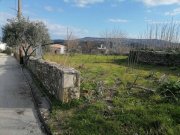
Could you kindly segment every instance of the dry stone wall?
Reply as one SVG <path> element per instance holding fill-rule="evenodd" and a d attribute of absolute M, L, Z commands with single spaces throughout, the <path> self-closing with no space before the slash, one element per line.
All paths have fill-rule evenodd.
<path fill-rule="evenodd" d="M 159 65 L 170 66 L 180 66 L 180 53 L 172 53 L 162 52 L 158 51 L 160 52 L 148 51 L 131 51 L 130 54 L 130 56 L 134 56 L 133 55 L 138 57 L 138 61 L 142 63 L 151 64 Z"/>
<path fill-rule="evenodd" d="M 63 102 L 68 102 L 72 100 L 73 99 L 79 99 L 80 95 L 80 73 L 76 70 L 72 68 L 66 68 L 57 64 L 52 62 L 48 62 L 43 60 L 39 60 L 31 57 L 28 63 L 28 67 L 32 72 L 38 79 L 43 85 L 50 94 L 54 96 L 59 100 Z"/>

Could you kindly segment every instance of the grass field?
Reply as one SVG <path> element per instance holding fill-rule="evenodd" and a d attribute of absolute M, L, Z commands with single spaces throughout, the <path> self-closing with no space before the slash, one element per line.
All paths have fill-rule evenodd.
<path fill-rule="evenodd" d="M 73 67 L 81 72 L 81 96 L 80 100 L 74 101 L 68 104 L 62 104 L 54 100 L 53 103 L 53 108 L 49 122 L 49 125 L 54 134 L 65 134 L 88 135 L 119 135 L 134 134 L 139 135 L 146 134 L 170 134 L 175 135 L 180 133 L 180 104 L 179 100 L 180 96 L 180 73 L 180 69 L 175 67 L 167 67 L 148 65 L 135 65 L 131 69 L 127 64 L 127 56 L 114 56 L 82 55 L 78 54 L 70 56 L 60 55 L 46 54 L 43 59 L 56 62 L 64 66 Z M 163 90 L 167 90 L 171 92 L 166 92 L 166 97 Z"/>

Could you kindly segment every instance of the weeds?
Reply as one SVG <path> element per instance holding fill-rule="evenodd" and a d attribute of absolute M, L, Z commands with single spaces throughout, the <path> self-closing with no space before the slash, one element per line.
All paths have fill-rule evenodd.
<path fill-rule="evenodd" d="M 170 102 L 174 101 L 178 101 L 180 98 L 180 81 L 175 81 L 169 80 L 167 81 L 166 81 L 161 84 L 160 85 L 157 90 L 157 91 L 166 101 Z"/>
<path fill-rule="evenodd" d="M 179 68 L 172 70 L 168 68 L 162 67 L 139 65 L 138 67 L 134 66 L 134 71 L 127 71 L 127 56 L 117 56 L 115 61 L 113 56 L 75 55 L 69 57 L 67 64 L 75 68 L 81 72 L 81 99 L 68 104 L 62 104 L 58 102 L 53 102 L 54 107 L 52 112 L 52 116 L 50 124 L 54 132 L 59 134 L 87 135 L 92 134 L 97 135 L 101 134 L 106 135 L 125 135 L 134 134 L 138 135 L 167 134 L 173 135 L 180 132 L 180 111 L 179 100 L 175 102 L 174 97 L 165 89 L 171 89 L 171 92 L 179 99 L 179 82 L 177 82 L 178 78 Z M 63 56 L 58 57 L 54 55 L 45 55 L 45 59 L 47 59 L 62 64 L 64 60 Z M 158 90 L 153 92 L 149 92 L 148 89 Z M 132 89 L 127 91 L 128 86 Z M 166 98 L 164 98 L 164 93 L 165 91 Z M 172 96 L 169 100 L 168 96 Z"/>

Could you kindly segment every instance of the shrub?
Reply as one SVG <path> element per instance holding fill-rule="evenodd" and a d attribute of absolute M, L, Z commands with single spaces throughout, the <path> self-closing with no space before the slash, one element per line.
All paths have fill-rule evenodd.
<path fill-rule="evenodd" d="M 162 96 L 163 96 L 166 101 L 178 101 L 180 98 L 180 81 L 173 81 L 167 80 L 169 81 L 166 81 L 161 84 L 160 85 L 158 89 L 157 90 L 158 93 Z"/>
<path fill-rule="evenodd" d="M 8 47 L 7 47 L 5 51 L 3 52 L 9 55 L 11 55 L 12 51 L 12 49 Z"/>

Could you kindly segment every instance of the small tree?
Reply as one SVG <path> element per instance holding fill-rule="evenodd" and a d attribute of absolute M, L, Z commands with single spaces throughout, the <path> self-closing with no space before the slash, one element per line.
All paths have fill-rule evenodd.
<path fill-rule="evenodd" d="M 67 36 L 66 43 L 65 43 L 67 47 L 67 52 L 71 54 L 76 53 L 82 52 L 81 51 L 79 47 L 79 40 L 78 39 L 71 30 L 70 31 L 68 27 L 67 30 Z"/>
<path fill-rule="evenodd" d="M 67 50 L 68 48 L 67 52 L 70 53 L 77 53 L 81 52 L 80 48 L 77 46 L 79 46 L 79 42 L 77 38 L 75 36 L 71 36 L 71 37 L 67 42 Z"/>
<path fill-rule="evenodd" d="M 35 50 L 35 48 L 38 45 L 42 45 L 50 42 L 50 37 L 47 29 L 43 22 L 33 21 L 29 21 L 29 19 L 22 18 L 20 19 L 11 19 L 2 29 L 3 36 L 2 37 L 3 42 L 7 43 L 8 46 L 13 47 L 22 47 L 25 55 L 25 64 L 26 64 L 29 58 Z M 34 49 L 29 53 L 28 53 L 30 49 L 32 49 L 34 46 Z"/>
<path fill-rule="evenodd" d="M 172 50 L 179 49 L 180 47 L 179 45 L 180 41 L 180 24 L 173 20 L 173 19 L 170 21 L 168 21 L 161 24 L 148 24 L 147 29 L 145 32 L 143 39 L 148 39 L 148 41 L 152 41 L 149 43 L 147 41 L 146 45 L 149 49 L 158 50 L 156 49 L 167 50 Z M 156 41 L 160 40 L 158 41 L 164 41 L 164 42 L 161 46 L 160 43 Z"/>
<path fill-rule="evenodd" d="M 107 30 L 102 33 L 102 37 L 105 38 L 105 46 L 109 49 L 110 53 L 115 54 L 121 54 L 126 53 L 123 51 L 127 51 L 125 49 L 125 47 L 122 42 L 123 39 L 127 38 L 127 34 L 121 30 L 119 29 L 115 28 L 109 31 Z"/>

